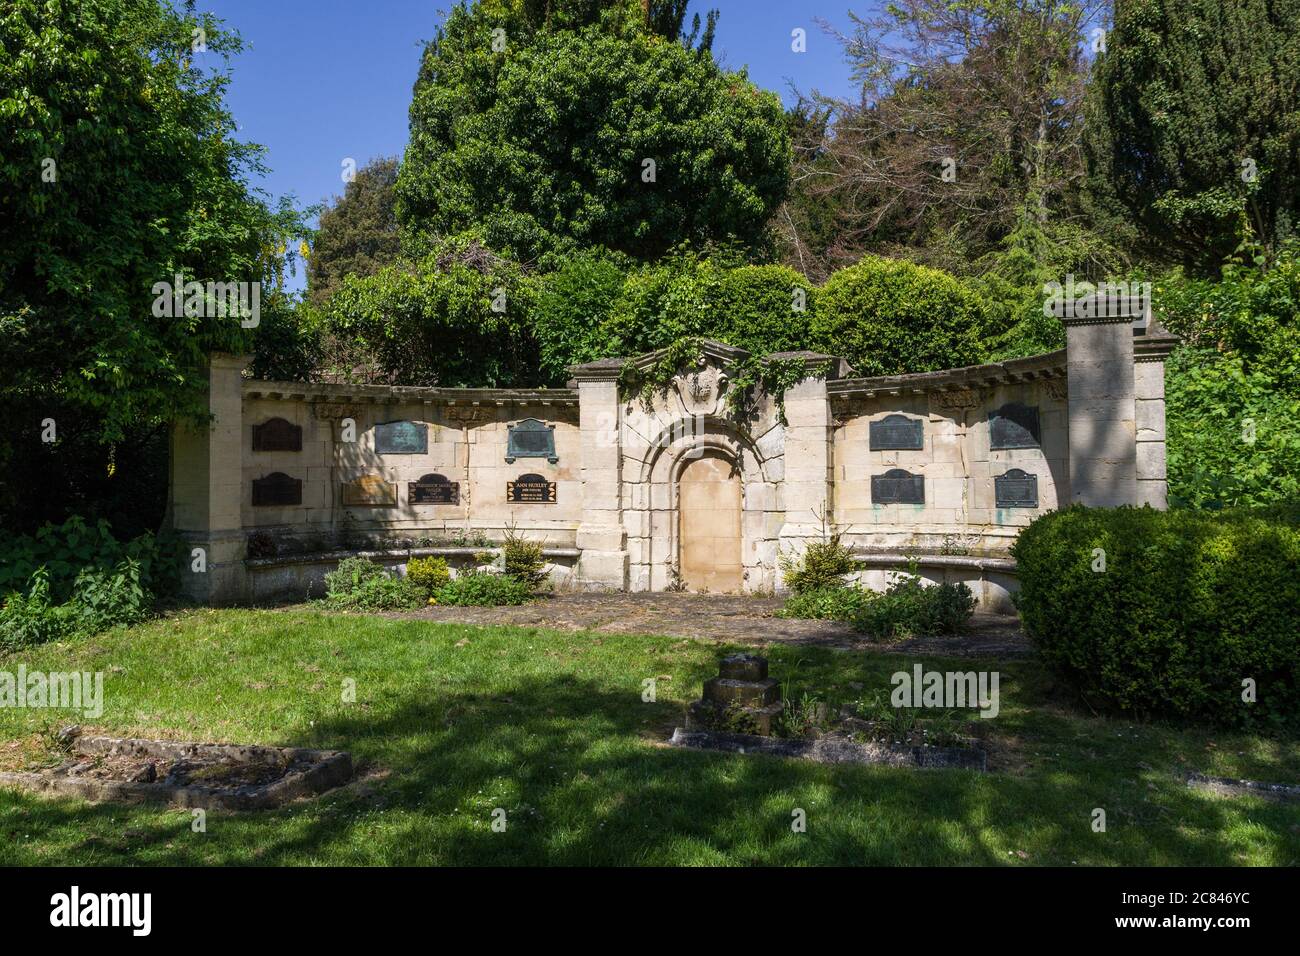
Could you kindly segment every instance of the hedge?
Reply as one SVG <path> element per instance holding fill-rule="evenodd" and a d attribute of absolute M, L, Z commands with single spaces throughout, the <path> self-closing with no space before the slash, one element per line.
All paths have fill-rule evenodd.
<path fill-rule="evenodd" d="M 1040 517 L 1022 533 L 1014 547 L 1021 587 L 1016 599 L 1025 629 L 1047 665 L 1093 706 L 1139 716 L 1201 721 L 1232 727 L 1277 727 L 1298 722 L 1300 711 L 1300 510 L 1280 507 L 1264 511 L 1235 510 L 1213 513 L 1143 508 L 1093 509 L 1076 506 Z M 1246 681 L 1254 681 L 1256 701 L 1245 701 Z"/>

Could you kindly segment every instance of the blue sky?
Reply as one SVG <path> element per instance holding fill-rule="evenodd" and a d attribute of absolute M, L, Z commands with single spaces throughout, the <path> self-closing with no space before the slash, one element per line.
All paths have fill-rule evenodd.
<path fill-rule="evenodd" d="M 244 139 L 267 146 L 270 173 L 259 185 L 273 195 L 293 193 L 300 204 L 313 204 L 342 192 L 342 161 L 352 157 L 360 166 L 373 156 L 402 155 L 407 139 L 407 110 L 423 44 L 432 37 L 450 0 L 201 0 L 199 8 L 214 13 L 242 35 L 248 49 L 233 62 L 233 79 L 228 100 Z M 849 73 L 836 43 L 814 21 L 819 17 L 843 29 L 848 24 L 847 9 L 865 13 L 872 3 L 774 0 L 692 0 L 691 11 L 720 10 L 714 54 L 730 70 L 746 66 L 757 85 L 776 91 L 789 103 L 791 81 L 800 89 L 842 94 L 850 92 Z M 799 26 L 807 30 L 807 53 L 791 52 L 791 31 Z"/>

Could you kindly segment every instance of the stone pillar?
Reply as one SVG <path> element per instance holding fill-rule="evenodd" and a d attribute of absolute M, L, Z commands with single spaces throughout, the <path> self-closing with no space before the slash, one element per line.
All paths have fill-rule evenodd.
<path fill-rule="evenodd" d="M 1133 319 L 1127 307 L 1107 310 L 1066 300 L 1059 313 L 1066 328 L 1067 351 L 1069 454 L 1071 501 L 1094 507 L 1113 507 L 1138 503 L 1136 418 Z"/>
<path fill-rule="evenodd" d="M 171 445 L 169 508 L 172 529 L 189 545 L 182 575 L 182 588 L 187 597 L 204 604 L 221 605 L 238 603 L 246 599 L 245 540 L 242 524 L 243 479 L 242 372 L 252 357 L 217 353 L 210 355 L 207 372 L 209 424 L 198 426 L 191 422 L 176 423 L 172 428 Z M 192 548 L 203 548 L 206 571 L 193 571 Z"/>
<path fill-rule="evenodd" d="M 1157 326 L 1148 325 L 1147 334 L 1135 339 L 1135 393 L 1137 436 L 1136 456 L 1138 503 L 1161 509 L 1167 508 L 1166 434 L 1164 361 L 1178 340 Z"/>
<path fill-rule="evenodd" d="M 578 379 L 582 460 L 581 468 L 583 516 L 577 531 L 576 545 L 582 551 L 577 570 L 578 583 L 587 587 L 625 590 L 628 584 L 629 558 L 622 518 L 620 403 L 615 369 L 614 374 L 596 374 Z"/>
<path fill-rule="evenodd" d="M 784 430 L 784 475 L 782 486 L 785 520 L 780 532 L 779 543 L 782 553 L 799 553 L 809 539 L 819 539 L 833 528 L 833 464 L 832 457 L 833 423 L 825 378 L 809 377 L 785 392 L 784 401 L 787 424 Z"/>

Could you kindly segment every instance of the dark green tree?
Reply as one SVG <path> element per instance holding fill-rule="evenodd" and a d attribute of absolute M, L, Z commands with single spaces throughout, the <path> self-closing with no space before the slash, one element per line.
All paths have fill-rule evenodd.
<path fill-rule="evenodd" d="M 165 426 L 172 418 L 202 412 L 204 355 L 209 350 L 247 350 L 256 330 L 242 328 L 239 316 L 155 315 L 156 284 L 187 280 L 278 283 L 301 219 L 289 205 L 271 208 L 248 186 L 247 177 L 261 169 L 258 148 L 233 139 L 235 124 L 223 101 L 229 75 L 223 65 L 240 47 L 239 38 L 187 3 L 180 12 L 155 0 L 7 0 L 0 8 L 0 365 L 4 368 L 0 412 L 0 525 L 64 516 L 68 508 L 101 505 L 134 514 L 138 489 L 158 486 L 127 471 L 127 462 L 146 459 L 165 471 Z M 42 442 L 42 421 L 54 421 L 56 442 Z M 41 495 L 20 494 L 12 481 L 41 487 Z"/>
<path fill-rule="evenodd" d="M 1147 253 L 1182 263 L 1203 274 L 1213 274 L 1245 238 L 1274 251 L 1293 230 L 1300 179 L 1300 0 L 1118 0 L 1104 55 L 1097 58 L 1089 94 L 1086 143 L 1092 191 L 1118 215 L 1139 224 Z"/>
<path fill-rule="evenodd" d="M 743 73 L 723 72 L 711 58 L 645 29 L 637 20 L 611 16 L 577 30 L 547 29 L 516 40 L 507 22 L 462 5 L 453 9 L 439 35 L 427 48 L 411 106 L 411 138 L 398 181 L 398 213 L 411 254 L 422 257 L 439 237 L 477 228 L 493 248 L 525 261 L 577 247 L 599 245 L 643 259 L 655 258 L 685 240 L 734 239 L 748 247 L 762 246 L 766 221 L 786 194 L 791 150 L 779 99 L 754 87 Z"/>
<path fill-rule="evenodd" d="M 344 195 L 321 212 L 317 232 L 308 264 L 308 300 L 316 307 L 322 306 L 347 275 L 363 276 L 372 275 L 395 261 L 401 249 L 395 212 L 395 188 L 398 172 L 397 157 L 375 159 L 357 170 L 354 179 L 346 185 Z"/>

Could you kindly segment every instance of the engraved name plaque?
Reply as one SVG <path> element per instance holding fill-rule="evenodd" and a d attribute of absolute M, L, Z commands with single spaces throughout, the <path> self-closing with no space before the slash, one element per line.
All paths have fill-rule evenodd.
<path fill-rule="evenodd" d="M 299 453 L 302 449 L 302 428 L 276 416 L 263 423 L 252 427 L 252 450 L 260 452 L 286 451 Z"/>
<path fill-rule="evenodd" d="M 507 501 L 511 503 L 555 503 L 557 499 L 557 487 L 555 482 L 547 481 L 543 476 L 534 474 L 521 475 L 516 481 L 507 483 Z"/>
<path fill-rule="evenodd" d="M 997 508 L 1038 508 L 1037 475 L 1030 474 L 1020 469 L 1010 469 L 1005 474 L 995 477 L 995 503 Z"/>
<path fill-rule="evenodd" d="M 400 421 L 379 424 L 375 425 L 375 444 L 376 452 L 381 455 L 426 454 L 428 446 L 427 426 L 422 423 L 407 421 Z"/>
<path fill-rule="evenodd" d="M 252 481 L 252 506 L 257 507 L 284 506 L 297 506 L 302 504 L 302 481 L 281 472 L 277 472 Z"/>
<path fill-rule="evenodd" d="M 519 458 L 545 458 L 551 463 L 558 463 L 558 458 L 556 454 L 554 425 L 548 425 L 536 419 L 524 419 L 517 425 L 509 426 L 506 461 L 511 464 Z"/>
<path fill-rule="evenodd" d="M 451 482 L 442 474 L 430 474 L 422 476 L 417 482 L 408 482 L 408 504 L 430 504 L 455 505 L 459 503 L 459 482 Z"/>
<path fill-rule="evenodd" d="M 900 414 L 891 414 L 880 420 L 871 422 L 869 426 L 869 447 L 870 451 L 889 450 L 920 450 L 924 448 L 922 419 L 912 419 Z"/>
<path fill-rule="evenodd" d="M 345 506 L 367 506 L 390 507 L 397 505 L 397 488 L 395 484 L 384 481 L 379 475 L 364 475 L 342 485 L 342 501 Z"/>
<path fill-rule="evenodd" d="M 1037 448 L 1040 444 L 1039 414 L 1038 408 L 1012 402 L 1004 405 L 997 410 L 989 413 L 989 424 L 990 446 L 991 450 L 1026 448 Z"/>
<path fill-rule="evenodd" d="M 922 475 L 913 475 L 903 469 L 892 469 L 881 475 L 871 477 L 871 495 L 873 504 L 924 504 L 924 479 Z"/>

